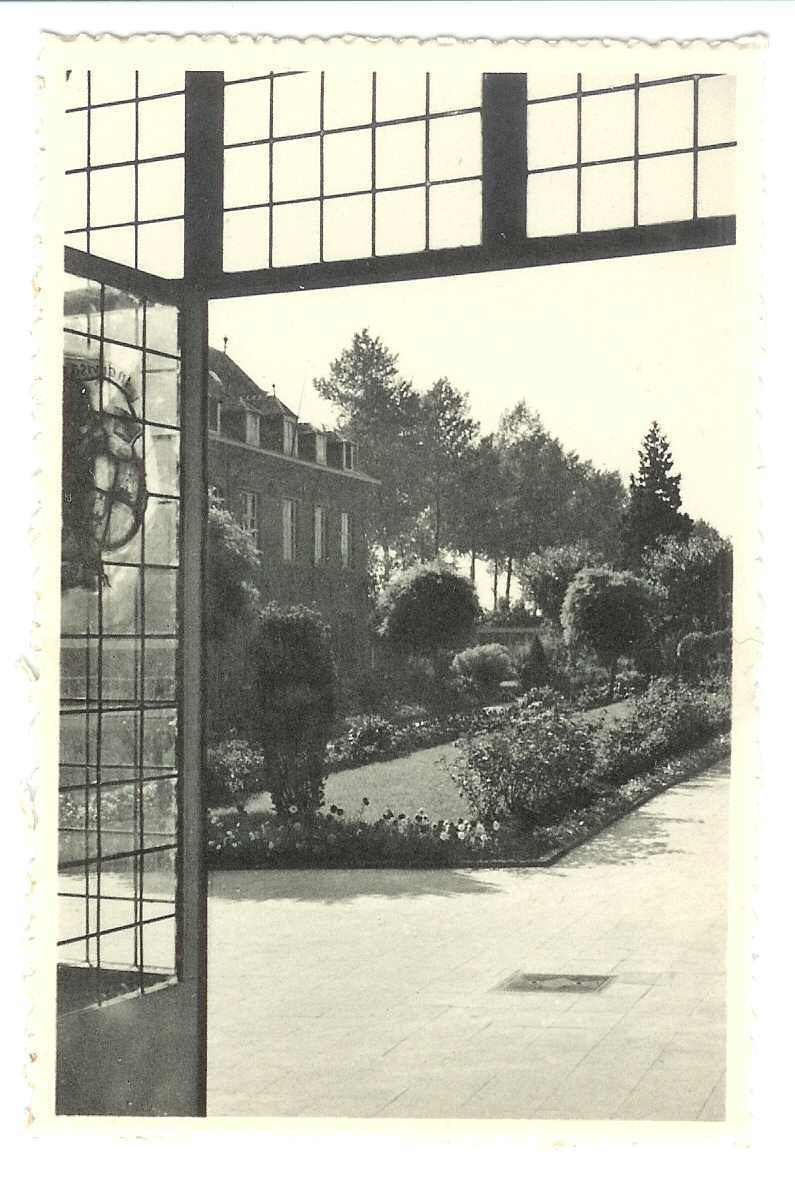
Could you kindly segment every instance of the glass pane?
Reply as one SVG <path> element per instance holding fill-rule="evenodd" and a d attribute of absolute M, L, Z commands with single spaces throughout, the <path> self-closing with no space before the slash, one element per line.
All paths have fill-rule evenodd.
<path fill-rule="evenodd" d="M 361 257 L 369 257 L 371 253 L 371 237 L 372 207 L 371 196 L 366 196 L 328 200 L 324 202 L 323 211 L 324 239 L 324 259 L 328 261 Z"/>
<path fill-rule="evenodd" d="M 693 212 L 693 160 L 690 154 L 641 160 L 639 164 L 639 177 L 638 198 L 639 222 L 643 224 L 690 219 Z"/>
<path fill-rule="evenodd" d="M 176 708 L 179 469 L 179 394 L 178 317 L 175 309 L 132 297 L 120 290 L 72 279 L 66 283 L 64 390 L 60 793 L 59 802 L 60 917 L 59 1005 L 74 1009 L 149 986 L 173 969 L 175 957 Z M 175 566 L 170 568 L 143 567 L 143 560 Z M 145 351 L 147 345 L 170 353 L 174 358 Z M 153 774 L 169 777 L 163 784 L 146 780 Z"/>
<path fill-rule="evenodd" d="M 386 192 L 378 194 L 376 200 L 376 254 L 383 255 L 410 252 L 422 250 L 425 244 L 425 189 L 411 189 L 406 191 Z"/>
<path fill-rule="evenodd" d="M 576 163 L 577 155 L 577 105 L 573 99 L 536 105 L 528 107 L 528 169 L 536 169 Z"/>
<path fill-rule="evenodd" d="M 575 169 L 528 176 L 527 196 L 528 235 L 532 237 L 575 233 L 577 218 L 577 179 Z"/>
<path fill-rule="evenodd" d="M 269 198 L 269 166 L 270 150 L 267 145 L 229 149 L 224 152 L 224 208 L 230 208 L 267 202 Z"/>
<path fill-rule="evenodd" d="M 371 189 L 372 158 L 371 132 L 366 130 L 325 136 L 324 142 L 324 193 L 328 194 L 353 192 Z"/>
<path fill-rule="evenodd" d="M 639 102 L 639 147 L 642 154 L 693 146 L 693 121 L 694 87 L 692 81 L 673 84 L 665 84 L 641 88 Z"/>
<path fill-rule="evenodd" d="M 226 86 L 224 92 L 224 140 L 226 144 L 238 143 L 267 138 L 269 132 L 270 80 L 257 80 Z"/>
<path fill-rule="evenodd" d="M 378 189 L 406 184 L 423 183 L 425 178 L 425 123 L 419 122 L 378 128 L 376 135 L 376 181 Z"/>
<path fill-rule="evenodd" d="M 583 231 L 631 226 L 634 219 L 634 169 L 631 162 L 584 168 L 582 174 L 582 227 Z"/>
<path fill-rule="evenodd" d="M 482 202 L 480 181 L 441 185 L 430 190 L 430 248 L 440 248 L 480 244 L 481 238 L 481 224 Z"/>
<path fill-rule="evenodd" d="M 224 214 L 224 269 L 228 272 L 267 267 L 269 247 L 269 221 L 270 215 L 268 209 L 262 208 L 228 213 Z"/>
<path fill-rule="evenodd" d="M 280 206 L 273 210 L 273 234 L 274 266 L 294 265 L 319 261 L 319 201 L 302 204 Z"/>

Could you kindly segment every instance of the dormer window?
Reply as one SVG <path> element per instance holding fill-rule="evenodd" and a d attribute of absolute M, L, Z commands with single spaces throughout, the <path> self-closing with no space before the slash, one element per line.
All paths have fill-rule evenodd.
<path fill-rule="evenodd" d="M 246 411 L 245 426 L 245 435 L 247 444 L 258 447 L 260 446 L 260 416 L 257 412 Z"/>
<path fill-rule="evenodd" d="M 317 464 L 327 465 L 327 441 L 326 434 L 320 432 L 315 435 L 315 456 Z"/>
<path fill-rule="evenodd" d="M 296 449 L 296 423 L 292 420 L 285 417 L 283 420 L 283 449 L 285 454 L 290 455 L 295 455 Z"/>
<path fill-rule="evenodd" d="M 344 441 L 342 445 L 343 469 L 348 470 L 352 470 L 355 468 L 356 448 L 354 444 L 348 441 Z"/>

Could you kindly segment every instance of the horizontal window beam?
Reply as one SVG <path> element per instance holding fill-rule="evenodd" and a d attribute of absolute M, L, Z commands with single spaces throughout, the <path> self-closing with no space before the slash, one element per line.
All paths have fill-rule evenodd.
<path fill-rule="evenodd" d="M 736 217 L 720 216 L 651 225 L 533 238 L 511 243 L 509 249 L 482 246 L 460 247 L 389 256 L 228 273 L 208 280 L 207 293 L 210 298 L 225 298 L 410 280 L 555 265 L 622 257 L 733 245 L 736 238 Z"/>

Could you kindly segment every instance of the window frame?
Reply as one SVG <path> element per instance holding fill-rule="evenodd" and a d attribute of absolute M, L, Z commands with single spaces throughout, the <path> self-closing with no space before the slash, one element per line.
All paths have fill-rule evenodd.
<path fill-rule="evenodd" d="M 293 497 L 286 496 L 281 498 L 282 510 L 282 560 L 286 563 L 296 563 L 298 556 L 297 534 L 298 530 L 298 500 Z"/>

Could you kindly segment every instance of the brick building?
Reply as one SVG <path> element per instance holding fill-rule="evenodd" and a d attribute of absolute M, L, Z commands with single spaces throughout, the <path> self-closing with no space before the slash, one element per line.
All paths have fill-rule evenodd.
<path fill-rule="evenodd" d="M 356 444 L 334 432 L 319 430 L 298 420 L 297 415 L 276 396 L 265 392 L 224 352 L 209 348 L 209 482 L 253 538 L 262 555 L 262 579 L 259 587 L 264 600 L 315 607 L 331 626 L 341 669 L 350 673 L 365 665 L 368 656 L 367 623 L 368 610 L 367 553 L 364 522 L 379 481 L 357 469 Z"/>

